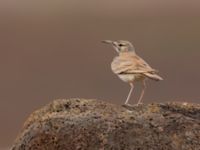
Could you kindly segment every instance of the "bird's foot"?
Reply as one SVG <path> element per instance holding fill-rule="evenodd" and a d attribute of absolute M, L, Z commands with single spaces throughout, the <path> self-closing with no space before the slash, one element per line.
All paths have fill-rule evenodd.
<path fill-rule="evenodd" d="M 126 104 L 125 102 L 124 106 L 129 106 L 130 107 L 135 106 L 127 103 Z"/>
<path fill-rule="evenodd" d="M 135 106 L 127 103 L 126 103 L 121 106 L 127 107 L 131 107 Z"/>
<path fill-rule="evenodd" d="M 142 104 L 144 103 L 139 103 L 131 105 L 133 104 L 131 104 L 126 103 L 122 105 L 123 107 L 128 108 L 134 108 L 140 106 L 144 105 Z"/>
<path fill-rule="evenodd" d="M 140 102 L 135 105 L 138 106 L 143 105 L 144 104 Z"/>

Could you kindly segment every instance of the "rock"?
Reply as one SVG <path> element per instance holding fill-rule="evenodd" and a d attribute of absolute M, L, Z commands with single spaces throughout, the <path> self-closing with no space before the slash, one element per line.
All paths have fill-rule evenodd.
<path fill-rule="evenodd" d="M 12 150 L 200 150 L 200 104 L 176 103 L 154 104 L 144 104 L 137 106 L 121 106 L 97 100 L 87 99 L 70 99 L 56 100 L 40 109 L 32 113 L 25 123 L 21 132 L 13 145 Z"/>

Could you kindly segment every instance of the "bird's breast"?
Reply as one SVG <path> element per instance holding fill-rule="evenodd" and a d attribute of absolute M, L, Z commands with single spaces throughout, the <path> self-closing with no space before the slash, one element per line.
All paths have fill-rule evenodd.
<path fill-rule="evenodd" d="M 111 68 L 114 73 L 117 74 L 124 72 L 131 66 L 131 62 L 127 59 L 123 59 L 120 57 L 115 57 L 111 64 Z"/>
<path fill-rule="evenodd" d="M 143 74 L 139 73 L 132 73 L 135 71 L 131 71 L 135 69 L 135 63 L 128 57 L 123 56 L 125 55 L 120 56 L 122 55 L 115 57 L 112 62 L 111 64 L 111 68 L 112 70 L 122 81 L 127 82 L 139 81 L 143 79 L 144 79 L 144 78 Z"/>

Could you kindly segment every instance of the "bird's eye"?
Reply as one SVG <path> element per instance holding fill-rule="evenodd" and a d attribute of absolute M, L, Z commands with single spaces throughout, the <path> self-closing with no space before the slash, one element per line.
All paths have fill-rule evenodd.
<path fill-rule="evenodd" d="M 125 45 L 123 45 L 123 44 L 119 44 L 120 47 Z"/>

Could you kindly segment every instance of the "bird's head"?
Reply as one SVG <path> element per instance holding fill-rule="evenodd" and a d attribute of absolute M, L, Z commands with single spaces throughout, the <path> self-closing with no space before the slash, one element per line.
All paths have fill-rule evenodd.
<path fill-rule="evenodd" d="M 121 40 L 117 41 L 105 40 L 101 42 L 109 44 L 111 44 L 118 53 L 125 52 L 130 52 L 128 51 L 132 52 L 135 52 L 135 49 L 133 45 L 128 41 Z"/>

